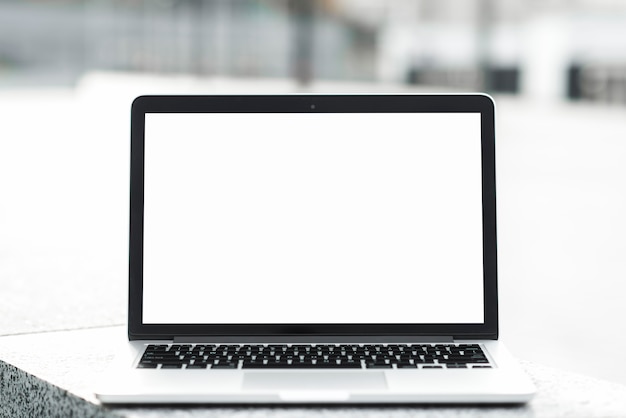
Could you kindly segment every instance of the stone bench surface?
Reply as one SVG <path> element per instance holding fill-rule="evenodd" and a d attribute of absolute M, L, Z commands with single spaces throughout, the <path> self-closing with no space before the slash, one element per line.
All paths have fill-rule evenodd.
<path fill-rule="evenodd" d="M 93 393 L 97 376 L 106 370 L 113 359 L 116 348 L 125 338 L 125 327 L 111 327 L 40 333 L 0 337 L 0 416 L 10 416 L 139 417 L 238 417 L 291 417 L 295 416 L 342 417 L 372 417 L 376 416 L 405 417 L 602 417 L 620 417 L 626 415 L 626 386 L 538 365 L 528 362 L 521 362 L 538 386 L 538 394 L 529 404 L 521 406 L 391 406 L 362 407 L 356 406 L 306 406 L 231 406 L 167 406 L 105 407 L 98 402 Z"/>

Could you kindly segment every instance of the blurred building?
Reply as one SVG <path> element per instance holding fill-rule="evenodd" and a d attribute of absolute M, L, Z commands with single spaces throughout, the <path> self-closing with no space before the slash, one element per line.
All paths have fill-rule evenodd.
<path fill-rule="evenodd" d="M 450 86 L 468 90 L 484 90 L 497 93 L 515 93 L 542 100 L 583 99 L 626 104 L 626 1 L 586 0 L 523 1 L 515 0 L 470 0 L 462 2 L 447 0 L 398 0 L 387 4 L 389 16 L 381 20 L 379 48 L 379 74 L 381 79 L 421 84 Z"/>
<path fill-rule="evenodd" d="M 515 94 L 546 101 L 566 99 L 626 103 L 626 0 L 463 0 L 316 0 L 59 0 L 37 1 L 0 0 L 0 86 L 44 84 L 73 84 L 82 74 L 94 70 L 243 77 L 294 77 L 305 83 L 313 79 L 384 81 L 455 89 Z"/>
<path fill-rule="evenodd" d="M 0 83 L 64 83 L 72 83 L 80 74 L 94 70 L 132 71 L 183 74 L 271 77 L 298 77 L 297 70 L 310 71 L 313 78 L 371 80 L 375 78 L 375 31 L 335 12 L 332 2 L 311 2 L 296 0 L 132 0 L 5 1 L 0 1 Z M 304 68 L 298 60 L 305 60 L 310 69 Z"/>

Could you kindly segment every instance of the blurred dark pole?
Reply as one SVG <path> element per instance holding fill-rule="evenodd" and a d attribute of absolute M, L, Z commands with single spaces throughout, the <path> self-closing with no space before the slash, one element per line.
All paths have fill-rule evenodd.
<path fill-rule="evenodd" d="M 571 64 L 567 70 L 567 95 L 568 99 L 573 100 L 579 100 L 583 98 L 582 83 L 582 66 L 578 64 Z"/>
<path fill-rule="evenodd" d="M 293 49 L 291 55 L 292 60 L 291 64 L 294 78 L 302 85 L 307 85 L 312 81 L 313 75 L 313 52 L 314 44 L 313 40 L 314 34 L 314 28 L 313 23 L 315 0 L 289 0 L 289 9 L 291 13 L 291 17 L 293 32 Z"/>
<path fill-rule="evenodd" d="M 490 46 L 493 17 L 495 4 L 493 0 L 478 0 L 477 9 L 477 57 L 478 89 L 487 92 L 491 91 L 494 86 L 492 75 L 492 69 L 490 53 Z"/>

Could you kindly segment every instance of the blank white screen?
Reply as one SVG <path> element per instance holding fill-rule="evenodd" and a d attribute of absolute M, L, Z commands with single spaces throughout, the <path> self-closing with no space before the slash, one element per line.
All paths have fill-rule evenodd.
<path fill-rule="evenodd" d="M 278 114 L 147 114 L 145 122 L 145 161 L 143 323 L 483 323 L 482 223 L 480 114 L 468 113 Z"/>

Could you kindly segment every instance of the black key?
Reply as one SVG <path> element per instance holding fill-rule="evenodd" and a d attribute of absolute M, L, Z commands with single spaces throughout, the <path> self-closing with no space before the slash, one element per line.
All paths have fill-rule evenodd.
<path fill-rule="evenodd" d="M 341 363 L 342 368 L 361 368 L 361 362 L 356 360 L 343 360 Z"/>
<path fill-rule="evenodd" d="M 442 364 L 464 364 L 468 362 L 466 359 L 439 359 L 439 363 Z"/>
<path fill-rule="evenodd" d="M 286 363 L 278 362 L 272 362 L 274 363 L 269 363 L 251 367 L 246 367 L 244 363 L 244 368 L 254 368 L 273 369 L 288 369 L 295 368 L 294 366 L 285 362 Z"/>
<path fill-rule="evenodd" d="M 139 363 L 137 366 L 137 368 L 144 369 L 153 369 L 157 368 L 158 363 Z"/>
<path fill-rule="evenodd" d="M 275 353 L 282 353 L 286 348 L 287 350 L 287 346 L 275 345 L 271 345 L 273 346 L 268 346 L 267 349 Z"/>
<path fill-rule="evenodd" d="M 207 363 L 193 363 L 195 364 L 185 366 L 188 369 L 206 369 L 207 367 Z"/>
<path fill-rule="evenodd" d="M 182 364 L 180 363 L 177 364 L 173 363 L 169 363 L 165 364 L 162 364 L 161 368 L 164 369 L 178 369 L 182 368 Z"/>
<path fill-rule="evenodd" d="M 382 364 L 370 363 L 366 363 L 366 368 L 371 368 L 375 369 L 382 368 L 391 368 L 393 367 L 389 364 Z"/>
<path fill-rule="evenodd" d="M 166 351 L 168 347 L 167 345 L 148 345 L 146 349 L 146 351 Z"/>
<path fill-rule="evenodd" d="M 215 362 L 216 361 L 227 361 L 229 360 L 228 356 L 218 355 L 209 355 L 207 359 Z"/>
<path fill-rule="evenodd" d="M 253 361 L 245 362 L 245 360 L 241 366 L 242 369 L 261 369 L 265 367 L 265 364 Z"/>
<path fill-rule="evenodd" d="M 242 368 L 247 369 L 275 369 L 298 368 L 311 368 L 315 366 L 310 363 L 305 363 L 289 364 L 286 362 L 270 362 L 266 363 L 260 362 L 250 361 L 243 363 Z"/>
<path fill-rule="evenodd" d="M 493 367 L 489 365 L 476 365 L 471 368 L 478 369 L 476 368 L 483 369 L 489 369 Z"/>
<path fill-rule="evenodd" d="M 308 351 L 310 348 L 310 346 L 304 345 L 292 345 L 291 348 L 293 349 L 297 349 L 299 351 Z"/>
<path fill-rule="evenodd" d="M 323 366 L 318 364 L 317 365 L 310 362 L 303 362 L 297 361 L 290 364 L 285 362 L 283 363 L 278 363 L 274 366 L 269 364 L 265 367 L 270 366 L 270 368 L 275 368 L 304 369 L 328 368 L 327 366 Z"/>
<path fill-rule="evenodd" d="M 447 364 L 447 368 L 467 368 L 467 366 L 466 364 L 452 363 L 451 364 Z"/>
<path fill-rule="evenodd" d="M 261 369 L 259 368 L 276 369 L 329 369 L 352 368 L 361 368 L 360 362 L 347 360 L 347 361 L 338 363 L 335 361 L 317 361 L 315 364 L 309 361 L 292 361 L 291 363 L 284 361 L 263 363 L 261 362 L 244 362 L 242 367 L 247 369 L 248 368 Z"/>
<path fill-rule="evenodd" d="M 177 355 L 173 352 L 155 352 L 153 353 L 144 353 L 143 357 L 150 358 L 177 358 L 180 356 L 178 355 Z"/>
<path fill-rule="evenodd" d="M 374 362 L 366 362 L 366 368 L 392 368 L 392 366 L 391 364 Z"/>
<path fill-rule="evenodd" d="M 210 367 L 213 369 L 235 369 L 238 367 L 238 363 L 232 362 L 221 362 L 217 364 L 214 364 Z"/>
<path fill-rule="evenodd" d="M 323 363 L 315 365 L 316 368 L 330 369 L 350 369 L 361 368 L 361 366 L 360 362 L 356 362 L 348 363 L 350 362 L 343 363 L 329 362 L 327 363 Z"/>
<path fill-rule="evenodd" d="M 244 361 L 242 365 L 242 368 L 246 369 L 247 368 L 262 368 L 264 367 L 264 363 L 261 361 Z"/>
<path fill-rule="evenodd" d="M 439 365 L 425 365 L 421 368 L 428 369 L 439 368 L 443 368 L 443 366 Z"/>
<path fill-rule="evenodd" d="M 408 362 L 398 362 L 396 366 L 398 368 L 416 368 L 417 366 L 416 364 L 412 364 Z"/>
<path fill-rule="evenodd" d="M 149 358 L 142 358 L 140 362 L 141 363 L 150 364 L 155 363 L 153 364 L 173 363 L 180 363 L 182 362 L 178 359 L 164 358 L 155 358 L 157 359 Z"/>
<path fill-rule="evenodd" d="M 180 361 L 182 360 L 175 358 L 177 359 L 168 359 L 154 360 L 158 363 L 163 364 L 185 364 L 189 362 L 184 361 Z"/>

